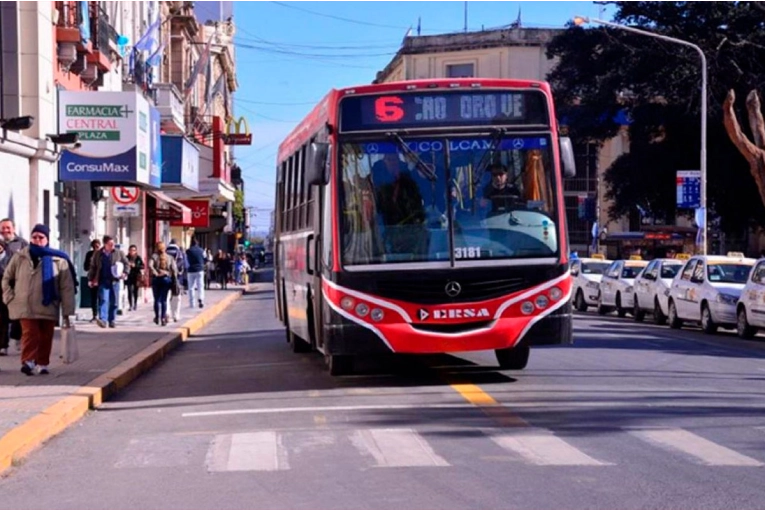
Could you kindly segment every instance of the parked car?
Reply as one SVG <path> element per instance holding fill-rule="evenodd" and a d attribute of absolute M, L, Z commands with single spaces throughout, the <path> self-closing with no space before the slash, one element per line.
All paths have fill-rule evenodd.
<path fill-rule="evenodd" d="M 638 278 L 634 281 L 633 317 L 636 322 L 643 321 L 646 312 L 652 313 L 655 324 L 661 325 L 666 323 L 668 308 L 668 300 L 669 290 L 673 280 L 683 265 L 683 260 L 662 258 L 650 261 Z"/>
<path fill-rule="evenodd" d="M 751 338 L 756 334 L 759 329 L 765 328 L 765 259 L 759 259 L 751 272 L 737 304 L 737 324 L 736 322 L 738 336 L 742 338 Z"/>
<path fill-rule="evenodd" d="M 603 315 L 615 309 L 619 317 L 624 317 L 628 311 L 633 310 L 633 300 L 634 296 L 633 287 L 635 280 L 641 272 L 649 263 L 636 256 L 628 260 L 619 260 L 613 261 L 604 274 L 600 284 L 600 294 L 598 302 L 598 313 Z"/>
<path fill-rule="evenodd" d="M 674 279 L 670 289 L 668 305 L 668 321 L 670 328 L 680 329 L 685 321 L 700 323 L 703 331 L 712 334 L 720 327 L 733 328 L 737 322 L 737 305 L 751 270 L 756 261 L 745 257 L 740 253 L 729 253 L 728 256 L 697 256 L 691 257 Z"/>
<path fill-rule="evenodd" d="M 571 261 L 571 273 L 573 280 L 572 296 L 574 297 L 574 305 L 575 309 L 582 312 L 586 311 L 589 306 L 597 306 L 599 294 L 599 288 L 603 273 L 613 261 L 606 260 L 604 255 L 596 254 L 589 258 L 575 259 Z"/>

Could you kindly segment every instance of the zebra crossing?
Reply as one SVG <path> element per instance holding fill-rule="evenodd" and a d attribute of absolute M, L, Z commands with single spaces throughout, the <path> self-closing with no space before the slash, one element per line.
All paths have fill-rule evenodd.
<path fill-rule="evenodd" d="M 529 466 L 606 468 L 639 462 L 629 455 L 619 458 L 615 452 L 599 441 L 586 441 L 577 436 L 564 436 L 545 429 L 533 427 L 470 430 L 464 436 L 417 430 L 409 428 L 319 429 L 282 429 L 226 433 L 169 434 L 131 439 L 114 464 L 114 468 L 165 467 L 198 465 L 210 473 L 243 472 L 277 472 L 326 465 L 336 465 L 351 469 L 406 468 L 446 468 L 465 465 L 474 462 L 489 462 L 498 458 Z M 711 467 L 761 468 L 765 466 L 765 456 L 760 448 L 754 452 L 755 458 L 684 428 L 626 428 L 614 433 L 620 445 L 630 441 L 629 447 L 663 457 L 662 462 L 679 462 Z M 762 433 L 762 427 L 752 427 L 754 433 Z"/>

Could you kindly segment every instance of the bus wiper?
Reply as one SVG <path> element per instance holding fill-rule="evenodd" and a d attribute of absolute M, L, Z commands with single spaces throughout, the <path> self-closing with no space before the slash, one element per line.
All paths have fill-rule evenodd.
<path fill-rule="evenodd" d="M 420 158 L 415 152 L 411 150 L 403 139 L 396 133 L 387 133 L 386 136 L 394 140 L 399 148 L 409 160 L 415 163 L 415 166 L 420 174 L 425 178 L 433 182 L 437 181 L 437 176 L 434 170 L 424 162 Z"/>

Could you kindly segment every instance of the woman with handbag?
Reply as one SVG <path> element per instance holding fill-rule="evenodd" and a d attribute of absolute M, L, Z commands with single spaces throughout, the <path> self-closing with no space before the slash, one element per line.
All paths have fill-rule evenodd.
<path fill-rule="evenodd" d="M 141 257 L 138 253 L 136 245 L 130 245 L 127 257 L 129 270 L 126 285 L 127 283 L 129 311 L 133 311 L 137 310 L 138 298 L 138 291 L 144 268 L 144 263 Z"/>
<path fill-rule="evenodd" d="M 168 296 L 173 286 L 177 291 L 178 281 L 178 273 L 176 264 L 174 258 L 169 256 L 166 251 L 166 245 L 162 242 L 158 242 L 156 246 L 156 251 L 152 256 L 149 265 L 154 301 L 154 323 L 166 326 L 168 321 L 167 312 Z"/>
<path fill-rule="evenodd" d="M 60 314 L 64 317 L 63 327 L 70 327 L 69 317 L 75 313 L 76 272 L 67 254 L 48 247 L 50 233 L 47 225 L 39 224 L 32 229 L 30 238 L 31 244 L 16 253 L 8 265 L 2 278 L 3 299 L 8 307 L 10 318 L 22 322 L 22 335 L 21 372 L 29 376 L 33 375 L 35 368 L 42 374 L 47 374 L 51 351 L 55 326 Z"/>

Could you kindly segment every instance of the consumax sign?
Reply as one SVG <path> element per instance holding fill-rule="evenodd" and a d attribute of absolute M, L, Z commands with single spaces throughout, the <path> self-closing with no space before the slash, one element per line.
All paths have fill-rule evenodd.
<path fill-rule="evenodd" d="M 59 165 L 59 179 L 63 181 L 116 181 L 150 184 L 151 156 L 150 110 L 148 102 L 136 92 L 126 92 L 60 91 L 59 96 L 59 132 L 78 133 L 81 146 L 75 150 L 63 150 Z"/>

